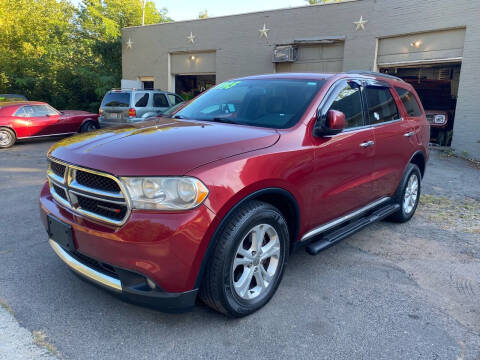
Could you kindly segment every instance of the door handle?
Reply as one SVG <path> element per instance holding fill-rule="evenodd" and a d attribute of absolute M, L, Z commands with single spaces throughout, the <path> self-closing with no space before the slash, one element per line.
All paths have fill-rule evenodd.
<path fill-rule="evenodd" d="M 410 137 L 414 135 L 416 133 L 413 131 L 406 133 L 402 136 L 406 137 Z"/>
<path fill-rule="evenodd" d="M 373 146 L 375 142 L 371 140 L 370 141 L 364 142 L 360 144 L 360 147 L 365 148 L 372 146 Z"/>

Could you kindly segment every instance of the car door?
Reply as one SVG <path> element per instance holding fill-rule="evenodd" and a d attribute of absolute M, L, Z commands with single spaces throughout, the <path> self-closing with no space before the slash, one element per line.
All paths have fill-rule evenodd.
<path fill-rule="evenodd" d="M 60 114 L 55 110 L 49 106 L 45 104 L 41 105 L 31 105 L 31 114 L 28 118 L 29 122 L 29 136 L 40 136 L 51 135 L 56 133 L 56 126 L 59 120 Z"/>
<path fill-rule="evenodd" d="M 372 190 L 377 197 L 393 195 L 400 181 L 406 165 L 414 150 L 414 130 L 411 122 L 407 119 L 401 116 L 399 100 L 395 98 L 392 87 L 386 82 L 372 80 L 367 82 L 365 89 L 365 99 L 367 106 L 367 115 L 368 121 L 374 130 L 375 140 L 375 158 L 373 164 L 373 175 L 374 186 Z"/>
<path fill-rule="evenodd" d="M 373 129 L 366 123 L 361 81 L 353 80 L 343 80 L 336 84 L 322 105 L 320 111 L 321 115 L 319 121 L 325 116 L 329 110 L 337 110 L 343 112 L 346 118 L 346 128 L 339 134 L 327 137 L 319 138 L 315 153 L 315 170 L 318 180 L 312 193 L 313 204 L 312 225 L 319 225 L 358 209 L 376 200 L 372 192 L 372 174 L 375 151 Z"/>

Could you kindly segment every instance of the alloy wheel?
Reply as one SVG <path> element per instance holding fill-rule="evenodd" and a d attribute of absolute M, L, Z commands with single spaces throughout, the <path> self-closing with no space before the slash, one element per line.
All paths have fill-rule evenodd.
<path fill-rule="evenodd" d="M 237 249 L 232 268 L 232 277 L 234 290 L 239 297 L 245 300 L 251 300 L 256 298 L 265 293 L 271 284 L 279 268 L 280 250 L 280 242 L 278 234 L 274 227 L 268 224 L 259 224 L 252 228 L 242 240 Z"/>
<path fill-rule="evenodd" d="M 0 145 L 1 147 L 5 147 L 9 145 L 12 141 L 13 140 L 12 136 L 10 132 L 4 130 L 0 130 Z"/>
<path fill-rule="evenodd" d="M 414 208 L 416 204 L 418 196 L 419 182 L 418 178 L 415 174 L 411 174 L 406 187 L 403 202 L 403 209 L 406 214 L 410 214 Z"/>

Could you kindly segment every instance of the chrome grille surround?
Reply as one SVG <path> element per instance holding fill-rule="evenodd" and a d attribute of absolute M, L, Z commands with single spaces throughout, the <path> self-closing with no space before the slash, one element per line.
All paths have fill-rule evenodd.
<path fill-rule="evenodd" d="M 54 199 L 62 206 L 76 213 L 101 222 L 117 226 L 123 225 L 128 218 L 131 212 L 131 205 L 127 191 L 119 179 L 112 175 L 66 163 L 57 159 L 49 158 L 50 163 L 47 172 L 47 177 L 49 184 L 50 191 Z M 101 203 L 108 203 L 114 206 L 121 206 L 126 208 L 125 215 L 120 219 L 116 219 L 114 216 L 110 217 L 84 209 L 79 205 L 78 196 L 95 200 Z M 76 171 L 82 171 L 82 172 L 104 177 L 113 180 L 118 186 L 120 192 L 112 192 L 85 186 L 76 181 Z M 55 173 L 52 169 L 52 164 L 65 166 L 64 176 L 62 177 Z M 55 187 L 62 189 L 66 195 L 66 199 L 56 192 Z"/>

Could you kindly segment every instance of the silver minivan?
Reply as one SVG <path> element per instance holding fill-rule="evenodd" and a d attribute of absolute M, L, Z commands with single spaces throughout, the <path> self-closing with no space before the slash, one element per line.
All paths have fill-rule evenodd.
<path fill-rule="evenodd" d="M 184 100 L 176 94 L 159 90 L 122 89 L 116 90 L 114 89 L 107 92 L 102 101 L 99 111 L 99 122 L 102 127 L 112 126 L 135 122 L 142 121 L 148 118 L 160 115 L 173 106 L 183 102 Z"/>

